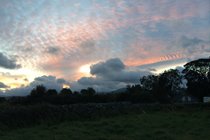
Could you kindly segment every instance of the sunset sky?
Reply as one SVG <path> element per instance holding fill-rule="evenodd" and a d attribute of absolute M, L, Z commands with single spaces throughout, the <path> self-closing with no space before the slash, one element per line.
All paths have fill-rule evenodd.
<path fill-rule="evenodd" d="M 166 69 L 173 68 L 181 66 L 187 62 L 198 58 L 210 56 L 210 0 L 0 0 L 0 94 L 6 94 L 26 95 L 33 87 L 39 84 L 43 84 L 48 88 L 55 88 L 58 90 L 64 87 L 69 87 L 75 90 L 88 87 L 93 87 L 98 91 L 109 91 L 123 87 L 128 84 L 138 83 L 140 76 L 161 72 Z"/>

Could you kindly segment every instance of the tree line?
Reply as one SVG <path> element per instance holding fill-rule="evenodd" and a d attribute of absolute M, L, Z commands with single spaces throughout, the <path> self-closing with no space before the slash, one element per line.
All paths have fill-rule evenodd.
<path fill-rule="evenodd" d="M 143 103 L 171 103 L 180 101 L 180 97 L 185 96 L 194 96 L 197 100 L 201 102 L 204 96 L 210 96 L 210 58 L 207 59 L 199 59 L 188 63 L 184 65 L 184 70 L 180 71 L 176 69 L 171 69 L 164 72 L 158 75 L 152 75 L 144 76 L 140 78 L 139 84 L 133 85 L 127 85 L 126 90 L 120 93 L 103 93 L 97 94 L 95 90 L 90 87 L 86 89 L 82 89 L 80 92 L 76 91 L 72 92 L 71 88 L 63 88 L 59 93 L 54 89 L 46 89 L 43 85 L 39 85 L 34 88 L 31 92 L 29 96 L 22 98 L 21 97 L 17 98 L 11 98 L 10 101 L 14 103 L 21 103 L 28 104 L 40 102 L 46 102 L 54 104 L 64 104 L 81 103 L 94 102 L 98 103 L 109 102 L 119 102 L 125 101 Z"/>

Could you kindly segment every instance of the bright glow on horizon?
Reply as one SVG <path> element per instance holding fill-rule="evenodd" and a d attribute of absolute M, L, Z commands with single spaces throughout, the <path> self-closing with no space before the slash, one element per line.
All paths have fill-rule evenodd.
<path fill-rule="evenodd" d="M 3 69 L 0 69 L 1 73 L 0 78 L 1 81 L 4 81 L 4 85 L 5 84 L 9 87 L 7 88 L 3 88 L 5 89 L 9 89 L 18 88 L 22 86 L 26 86 L 31 82 L 35 79 L 34 78 L 44 75 L 45 74 L 41 72 L 36 70 L 24 68 L 20 68 L 22 69 L 11 70 L 5 69 L 7 70 Z"/>
<path fill-rule="evenodd" d="M 64 83 L 62 88 L 70 88 L 70 85 L 65 84 Z"/>
<path fill-rule="evenodd" d="M 160 74 L 164 72 L 165 71 L 172 69 L 176 69 L 178 67 L 182 67 L 188 62 L 184 63 L 179 63 L 175 65 L 168 66 L 163 68 L 159 68 L 158 70 L 153 72 L 155 74 Z"/>
<path fill-rule="evenodd" d="M 90 64 L 85 64 L 87 65 L 84 65 L 79 68 L 79 72 L 81 72 L 81 73 L 86 75 L 90 75 Z"/>

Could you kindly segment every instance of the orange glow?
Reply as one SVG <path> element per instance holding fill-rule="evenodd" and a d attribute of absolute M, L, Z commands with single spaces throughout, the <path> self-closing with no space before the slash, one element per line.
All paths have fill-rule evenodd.
<path fill-rule="evenodd" d="M 131 66 L 137 66 L 141 65 L 150 64 L 154 63 L 159 62 L 161 61 L 160 57 L 156 57 L 158 58 L 152 58 L 140 60 L 137 60 L 129 59 L 125 61 L 126 65 Z"/>
<path fill-rule="evenodd" d="M 186 58 L 185 57 L 182 53 L 174 53 L 176 54 L 171 54 L 164 56 L 160 57 L 156 57 L 140 60 L 127 59 L 126 62 L 125 60 L 126 65 L 131 66 L 136 66 L 150 64 L 159 62 L 164 61 L 174 60 L 182 58 Z"/>
<path fill-rule="evenodd" d="M 70 85 L 64 84 L 63 83 L 63 88 L 70 88 Z"/>

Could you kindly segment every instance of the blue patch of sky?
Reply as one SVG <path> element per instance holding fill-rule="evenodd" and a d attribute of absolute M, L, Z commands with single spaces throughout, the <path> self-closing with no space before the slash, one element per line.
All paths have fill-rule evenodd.
<path fill-rule="evenodd" d="M 146 25 L 145 28 L 145 36 L 148 37 L 156 39 L 164 39 L 162 40 L 166 39 L 167 40 L 173 38 L 173 31 L 169 28 L 171 27 L 166 26 L 168 25 L 162 22 L 158 22 L 160 23 L 156 23 L 155 26 L 156 27 L 151 27 Z"/>
<path fill-rule="evenodd" d="M 210 14 L 208 17 L 202 18 L 197 17 L 190 19 L 190 21 L 195 28 L 203 28 L 209 30 L 210 30 L 209 26 L 210 28 Z"/>

